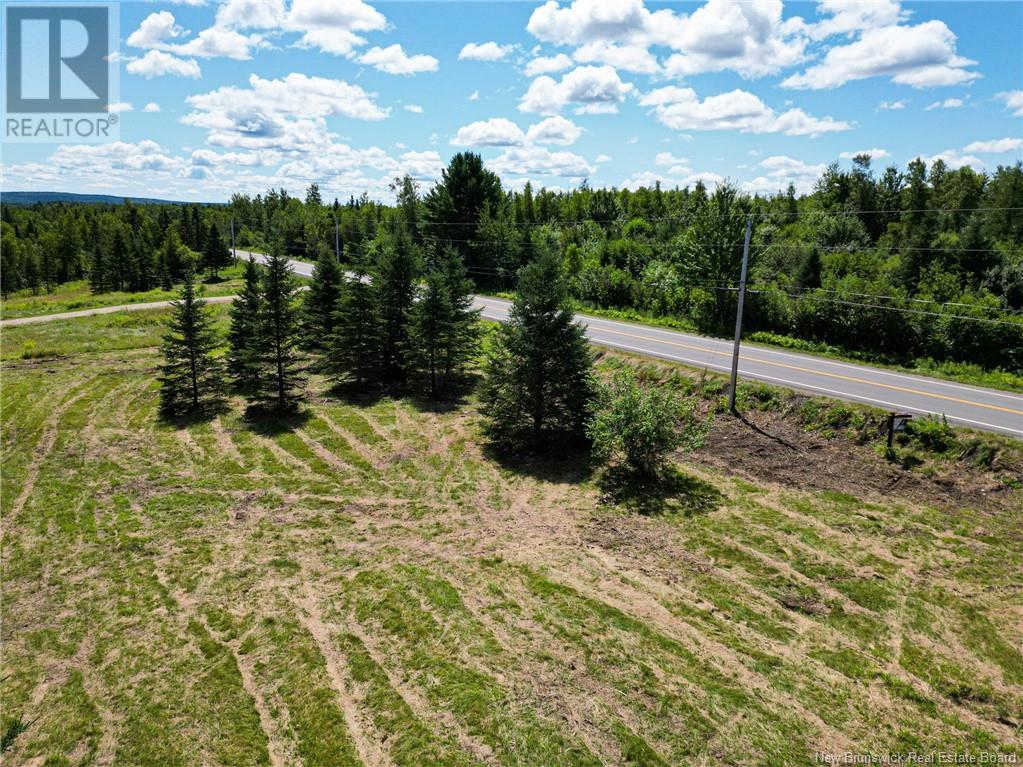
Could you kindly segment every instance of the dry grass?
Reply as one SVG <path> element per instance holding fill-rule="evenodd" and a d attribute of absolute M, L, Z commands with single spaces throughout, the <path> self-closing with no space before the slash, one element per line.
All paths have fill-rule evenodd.
<path fill-rule="evenodd" d="M 808 764 L 816 752 L 1023 751 L 1023 545 L 1018 508 L 939 508 L 904 498 L 885 503 L 827 490 L 806 491 L 732 474 L 706 457 L 682 462 L 667 514 L 645 515 L 602 503 L 600 482 L 582 461 L 503 466 L 482 449 L 472 407 L 425 413 L 405 399 L 346 405 L 315 388 L 306 419 L 277 427 L 245 422 L 239 403 L 216 420 L 178 429 L 157 423 L 152 349 L 3 366 L 3 727 L 18 719 L 30 724 L 4 756 L 4 764 L 99 765 L 393 765 Z"/>

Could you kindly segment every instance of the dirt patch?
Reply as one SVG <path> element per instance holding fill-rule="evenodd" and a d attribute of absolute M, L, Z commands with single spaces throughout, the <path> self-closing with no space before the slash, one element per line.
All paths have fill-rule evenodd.
<path fill-rule="evenodd" d="M 687 459 L 753 481 L 766 481 L 806 491 L 840 491 L 866 500 L 887 501 L 898 499 L 952 509 L 968 506 L 980 509 L 1020 507 L 1020 493 L 985 472 L 951 461 L 935 476 L 926 476 L 919 471 L 906 470 L 880 457 L 871 445 L 859 445 L 844 437 L 829 438 L 807 431 L 787 415 L 767 412 L 755 412 L 745 416 L 745 422 L 724 413 L 715 417 L 703 448 Z"/>

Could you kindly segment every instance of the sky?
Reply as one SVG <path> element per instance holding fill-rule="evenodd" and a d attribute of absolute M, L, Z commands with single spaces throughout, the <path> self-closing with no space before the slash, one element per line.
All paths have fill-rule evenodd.
<path fill-rule="evenodd" d="M 549 0 L 545 2 L 381 2 L 357 0 L 193 0 L 186 2 L 120 2 L 119 102 L 120 141 L 103 144 L 4 144 L 2 154 L 2 189 L 114 194 L 215 202 L 280 186 L 297 196 L 315 181 L 327 200 L 363 194 L 390 202 L 389 181 L 408 172 L 428 189 L 454 152 L 477 151 L 508 188 L 539 187 L 570 189 L 587 180 L 591 187 L 681 186 L 729 181 L 752 193 L 772 194 L 791 184 L 806 192 L 826 165 L 868 152 L 876 169 L 921 157 L 990 172 L 1023 156 L 1023 2 L 927 2 L 823 0 L 817 3 L 764 0 L 657 3 L 640 0 Z"/>

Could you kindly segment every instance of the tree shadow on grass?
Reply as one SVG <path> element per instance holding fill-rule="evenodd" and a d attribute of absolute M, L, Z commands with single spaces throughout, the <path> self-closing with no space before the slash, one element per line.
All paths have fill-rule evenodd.
<path fill-rule="evenodd" d="M 281 413 L 271 410 L 250 406 L 245 411 L 245 420 L 251 430 L 260 435 L 270 437 L 293 431 L 300 428 L 312 417 L 312 413 L 306 409 L 301 409 Z"/>
<path fill-rule="evenodd" d="M 382 400 L 393 396 L 393 392 L 383 385 L 376 383 L 368 383 L 358 384 L 347 382 L 337 382 L 325 392 L 328 397 L 338 400 L 349 406 L 358 407 L 372 407 Z"/>
<path fill-rule="evenodd" d="M 428 386 L 417 386 L 412 381 L 406 395 L 408 400 L 416 410 L 426 413 L 444 414 L 464 408 L 476 386 L 478 377 L 474 375 L 468 375 L 449 382 L 433 396 L 429 395 Z"/>
<path fill-rule="evenodd" d="M 585 482 L 593 477 L 594 467 L 590 458 L 588 447 L 585 443 L 559 442 L 550 444 L 540 449 L 531 449 L 506 447 L 493 442 L 487 442 L 483 447 L 484 456 L 508 471 L 545 482 L 577 484 Z"/>
<path fill-rule="evenodd" d="M 161 423 L 177 429 L 186 429 L 190 427 L 210 422 L 220 415 L 227 413 L 230 409 L 229 402 L 225 399 L 209 403 L 204 407 L 196 411 L 184 414 L 173 415 L 159 414 L 158 418 Z"/>
<path fill-rule="evenodd" d="M 607 469 L 599 479 L 603 502 L 648 516 L 675 514 L 688 517 L 712 511 L 719 506 L 723 498 L 719 490 L 709 483 L 685 473 L 673 466 L 668 467 L 658 476 L 646 476 L 637 474 L 624 467 L 616 466 Z"/>

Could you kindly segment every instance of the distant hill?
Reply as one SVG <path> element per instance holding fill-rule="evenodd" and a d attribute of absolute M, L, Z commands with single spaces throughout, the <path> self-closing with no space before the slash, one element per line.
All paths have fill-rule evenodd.
<path fill-rule="evenodd" d="M 32 205 L 38 203 L 68 202 L 90 204 L 122 204 L 127 200 L 137 204 L 184 204 L 184 201 L 179 201 L 150 198 L 94 194 L 79 194 L 63 192 L 33 191 L 13 191 L 11 192 L 0 192 L 0 203 L 14 205 Z M 217 204 L 215 203 L 193 203 L 197 204 Z"/>

